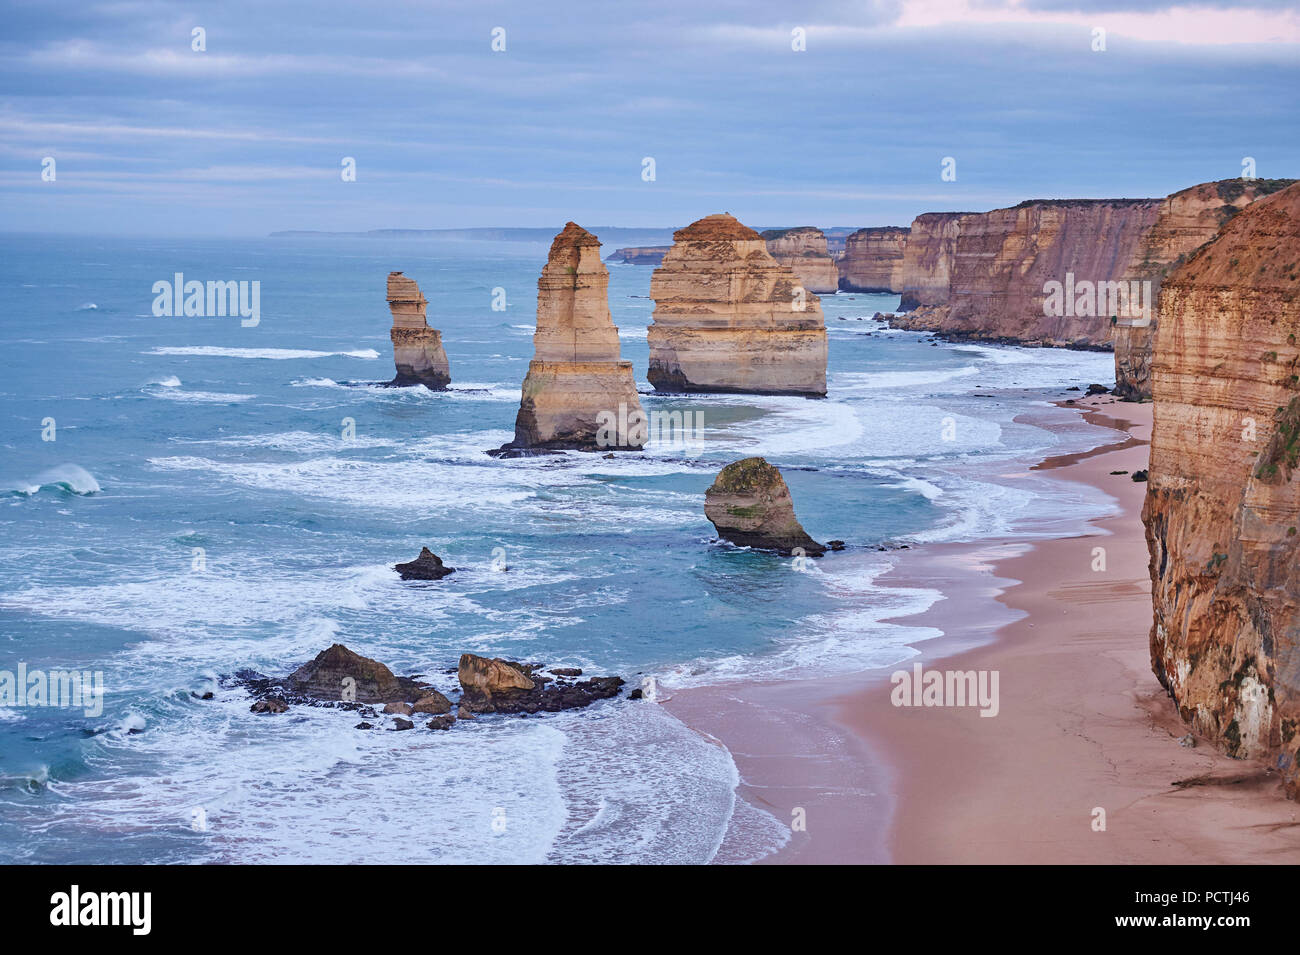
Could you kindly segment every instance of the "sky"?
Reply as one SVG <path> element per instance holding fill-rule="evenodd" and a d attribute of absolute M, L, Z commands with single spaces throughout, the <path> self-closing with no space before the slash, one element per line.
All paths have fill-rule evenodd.
<path fill-rule="evenodd" d="M 1045 0 L 655 0 L 445 3 L 410 0 L 164 2 L 160 0 L 0 0 L 0 231 L 175 236 L 261 236 L 276 230 L 360 231 L 385 228 L 558 227 L 570 219 L 592 225 L 673 228 L 723 210 L 756 227 L 905 225 L 923 211 L 985 210 L 1036 198 L 1159 196 L 1207 180 L 1237 177 L 1250 156 L 1260 177 L 1300 177 L 1300 3 L 1258 0 L 1242 4 Z"/>

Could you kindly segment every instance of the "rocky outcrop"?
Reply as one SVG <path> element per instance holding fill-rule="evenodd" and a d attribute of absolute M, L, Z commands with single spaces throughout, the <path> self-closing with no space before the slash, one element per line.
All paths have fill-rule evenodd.
<path fill-rule="evenodd" d="M 599 258 L 599 239 L 570 221 L 554 240 L 539 280 L 534 355 L 526 375 L 513 441 L 500 451 L 640 449 L 646 441 L 645 417 L 640 404 L 630 361 L 620 360 L 618 329 L 613 324 L 607 301 L 608 271 Z"/>
<path fill-rule="evenodd" d="M 759 456 L 731 463 L 721 470 L 706 494 L 705 515 L 712 522 L 720 537 L 738 545 L 788 554 L 800 552 L 806 556 L 822 556 L 827 548 L 810 537 L 796 518 L 789 490 L 779 471 Z"/>
<path fill-rule="evenodd" d="M 390 272 L 387 282 L 387 297 L 393 321 L 390 337 L 393 343 L 396 375 L 391 384 L 395 386 L 424 385 L 432 390 L 445 390 L 450 382 L 449 363 L 442 344 L 440 332 L 428 326 L 426 319 L 426 301 L 415 281 L 398 272 Z"/>
<path fill-rule="evenodd" d="M 708 216 L 674 233 L 675 243 L 652 278 L 650 294 L 657 304 L 647 336 L 650 350 L 648 379 L 658 392 L 720 392 L 825 396 L 827 339 L 819 298 L 804 288 L 791 270 L 771 257 L 761 236 L 727 214 Z"/>
<path fill-rule="evenodd" d="M 1279 772 L 1289 796 L 1298 796 L 1297 758 L 1300 741 L 1300 438 L 1300 184 L 1248 206 L 1227 224 L 1218 237 L 1165 279 L 1159 307 L 1159 332 L 1151 368 L 1155 415 L 1144 519 L 1151 558 L 1154 612 L 1150 641 L 1153 670 L 1193 729 L 1233 757 L 1265 760 Z"/>
<path fill-rule="evenodd" d="M 378 661 L 361 656 L 341 644 L 336 643 L 290 674 L 287 681 L 289 688 L 296 693 L 319 700 L 340 700 L 349 699 L 364 703 L 382 703 L 420 698 L 425 692 L 423 686 L 412 679 L 396 677 L 389 668 Z"/>
<path fill-rule="evenodd" d="M 860 229 L 846 237 L 844 253 L 838 260 L 838 287 L 845 291 L 899 293 L 903 291 L 903 275 L 905 255 L 910 229 L 905 227 L 877 227 Z"/>
<path fill-rule="evenodd" d="M 598 700 L 617 696 L 625 681 L 614 676 L 577 681 L 541 672 L 543 668 L 535 664 L 525 664 L 499 659 L 489 659 L 466 653 L 461 656 L 457 675 L 463 691 L 461 705 L 469 714 L 554 712 L 584 707 Z"/>
<path fill-rule="evenodd" d="M 448 729 L 458 720 L 473 720 L 477 714 L 529 714 L 555 712 L 584 707 L 619 695 L 625 682 L 617 675 L 576 680 L 581 669 L 543 666 L 463 654 L 456 671 L 462 692 L 457 703 L 417 677 L 397 677 L 381 662 L 358 655 L 341 644 L 335 644 L 281 680 L 249 670 L 238 671 L 233 678 L 223 677 L 221 685 L 245 689 L 254 699 L 252 713 L 280 714 L 295 706 L 342 709 L 366 717 L 356 729 L 372 730 L 382 714 L 393 718 L 393 729 L 411 729 L 415 724 L 403 717 L 429 717 L 427 726 L 432 729 Z"/>
<path fill-rule="evenodd" d="M 828 252 L 826 236 L 816 227 L 798 227 L 796 228 L 764 231 L 761 235 L 769 252 L 777 262 L 789 267 L 806 290 L 816 293 L 834 293 L 838 287 L 838 272 L 836 264 Z"/>
<path fill-rule="evenodd" d="M 456 569 L 445 566 L 440 558 L 424 546 L 417 558 L 412 561 L 395 565 L 394 569 L 398 572 L 402 580 L 418 579 L 423 580 L 438 580 L 454 572 Z"/>
<path fill-rule="evenodd" d="M 616 262 L 625 264 L 658 266 L 669 249 L 669 246 L 653 246 L 649 247 L 630 247 L 618 249 L 606 258 L 606 262 Z"/>

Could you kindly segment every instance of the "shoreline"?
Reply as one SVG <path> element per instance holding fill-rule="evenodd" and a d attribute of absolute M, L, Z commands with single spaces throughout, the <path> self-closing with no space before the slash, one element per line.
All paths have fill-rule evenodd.
<path fill-rule="evenodd" d="M 973 542 L 925 545 L 905 553 L 876 583 L 888 586 L 934 588 L 945 595 L 920 614 L 888 619 L 889 623 L 940 629 L 944 635 L 916 642 L 917 655 L 898 666 L 998 672 L 1000 705 L 997 717 L 984 718 L 972 707 L 895 707 L 890 701 L 890 669 L 813 680 L 706 687 L 676 692 L 667 706 L 690 727 L 720 740 L 732 753 L 742 779 L 736 795 L 788 824 L 802 812 L 807 831 L 793 831 L 786 846 L 760 860 L 765 863 L 1300 863 L 1300 805 L 1282 798 L 1276 775 L 1262 764 L 1229 759 L 1202 739 L 1193 747 L 1178 745 L 1189 732 L 1150 670 L 1148 651 L 1151 608 L 1148 556 L 1140 512 L 1147 485 L 1110 472 L 1147 467 L 1152 405 L 1117 403 L 1107 395 L 1074 400 L 1082 419 L 1117 431 L 1116 439 L 1087 451 L 1049 457 L 1032 466 L 1058 480 L 1091 485 L 1118 500 L 1116 513 L 1089 520 L 1083 533 L 1035 537 L 1029 524 L 1019 534 Z M 731 825 L 714 862 L 744 861 L 743 836 Z M 1105 831 L 1093 831 L 1098 809 L 1104 810 Z M 1096 546 L 1105 548 L 1104 569 L 1097 570 Z"/>

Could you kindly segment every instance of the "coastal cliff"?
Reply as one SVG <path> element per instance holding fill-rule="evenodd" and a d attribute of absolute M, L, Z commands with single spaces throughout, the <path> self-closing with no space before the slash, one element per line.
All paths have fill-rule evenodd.
<path fill-rule="evenodd" d="M 803 287 L 792 271 L 772 258 L 761 236 L 727 214 L 708 216 L 674 233 L 674 245 L 652 277 L 650 293 L 656 304 L 648 334 L 650 383 L 660 392 L 719 392 L 785 394 L 824 397 L 826 392 L 827 337 L 819 298 Z"/>
<path fill-rule="evenodd" d="M 1218 237 L 1165 279 L 1159 307 L 1159 336 L 1150 369 L 1155 408 L 1148 493 L 1143 511 L 1153 584 L 1154 620 L 1150 635 L 1152 667 L 1187 722 L 1231 757 L 1265 760 L 1280 773 L 1287 795 L 1297 798 L 1297 750 L 1300 742 L 1300 420 L 1300 184 L 1254 203 L 1230 220 Z"/>
<path fill-rule="evenodd" d="M 1291 184 L 1294 180 L 1236 179 L 1200 184 L 1173 194 L 1161 202 L 1154 224 L 1145 234 L 1127 271 L 1130 278 L 1151 281 L 1153 293 L 1157 302 L 1163 279 L 1197 249 L 1215 237 L 1229 220 L 1253 202 Z M 1116 393 L 1128 400 L 1151 398 L 1150 365 L 1159 317 L 1153 314 L 1151 322 L 1117 321 L 1113 327 L 1116 376 Z"/>
<path fill-rule="evenodd" d="M 769 252 L 777 262 L 790 267 L 805 289 L 815 293 L 834 293 L 838 287 L 839 277 L 836 263 L 829 253 L 825 235 L 816 227 L 799 227 L 790 229 L 765 231 L 761 234 Z"/>
<path fill-rule="evenodd" d="M 1150 396 L 1149 369 L 1154 329 L 1154 309 L 1164 276 L 1217 234 L 1225 223 L 1256 199 L 1289 184 L 1292 180 L 1236 180 L 1200 184 L 1162 199 L 1032 200 L 984 213 L 929 213 L 916 218 L 906 244 L 902 269 L 900 308 L 910 313 L 893 320 L 896 326 L 968 339 L 1116 350 L 1117 394 L 1134 400 Z"/>
<path fill-rule="evenodd" d="M 638 449 L 645 443 L 645 422 L 630 362 L 621 360 L 618 334 L 607 303 L 608 271 L 599 258 L 599 239 L 571 221 L 555 238 L 539 280 L 534 355 L 523 384 L 521 404 L 516 420 L 514 441 L 500 450 L 565 449 L 589 450 Z"/>
<path fill-rule="evenodd" d="M 903 267 L 910 230 L 906 227 L 876 227 L 860 229 L 846 236 L 844 253 L 838 260 L 838 288 L 846 291 L 899 293 L 903 291 Z"/>
<path fill-rule="evenodd" d="M 441 341 L 441 332 L 428 326 L 426 319 L 426 301 L 415 281 L 404 276 L 402 272 L 390 272 L 387 281 L 387 298 L 393 322 L 390 337 L 393 344 L 396 375 L 390 384 L 396 386 L 423 384 L 432 390 L 445 390 L 450 382 L 449 363 Z"/>

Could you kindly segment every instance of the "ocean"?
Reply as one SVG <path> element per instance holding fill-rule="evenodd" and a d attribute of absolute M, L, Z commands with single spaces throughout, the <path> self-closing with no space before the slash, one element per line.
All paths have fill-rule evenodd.
<path fill-rule="evenodd" d="M 103 673 L 103 714 L 56 706 L 0 706 L 0 861 L 70 863 L 710 862 L 729 825 L 748 827 L 757 859 L 787 839 L 783 823 L 737 801 L 732 755 L 653 704 L 616 700 L 561 714 L 464 722 L 449 732 L 358 732 L 355 713 L 305 707 L 274 717 L 250 714 L 247 693 L 220 680 L 243 667 L 283 675 L 335 641 L 450 690 L 461 651 L 571 667 L 674 687 L 784 678 L 813 679 L 899 664 L 936 632 L 882 621 L 930 605 L 938 593 L 876 586 L 901 546 L 1005 535 L 1033 516 L 1078 523 L 1111 510 L 1108 496 L 1024 471 L 1037 457 L 1096 445 L 1110 432 L 1081 425 L 1058 434 L 1014 420 L 1028 410 L 1076 418 L 1051 406 L 1070 387 L 1114 380 L 1110 354 L 932 342 L 925 335 L 887 329 L 870 316 L 897 308 L 897 295 L 822 295 L 830 346 L 828 397 L 655 396 L 646 382 L 649 267 L 610 265 L 610 306 L 647 411 L 691 411 L 701 440 L 608 458 L 584 453 L 498 461 L 483 452 L 511 439 L 531 338 L 545 243 L 325 237 L 217 241 L 0 236 L 0 305 L 5 361 L 0 386 L 0 673 L 65 668 Z M 703 494 L 723 464 L 760 454 L 784 471 L 801 522 L 814 538 L 848 543 L 801 572 L 791 560 L 714 543 Z M 394 376 L 384 282 L 392 269 L 418 280 L 451 362 L 451 391 L 379 387 Z M 187 279 L 260 282 L 260 322 L 248 328 L 236 317 L 155 317 L 153 285 L 179 272 Z M 401 582 L 391 568 L 428 546 L 458 572 L 439 582 Z"/>

